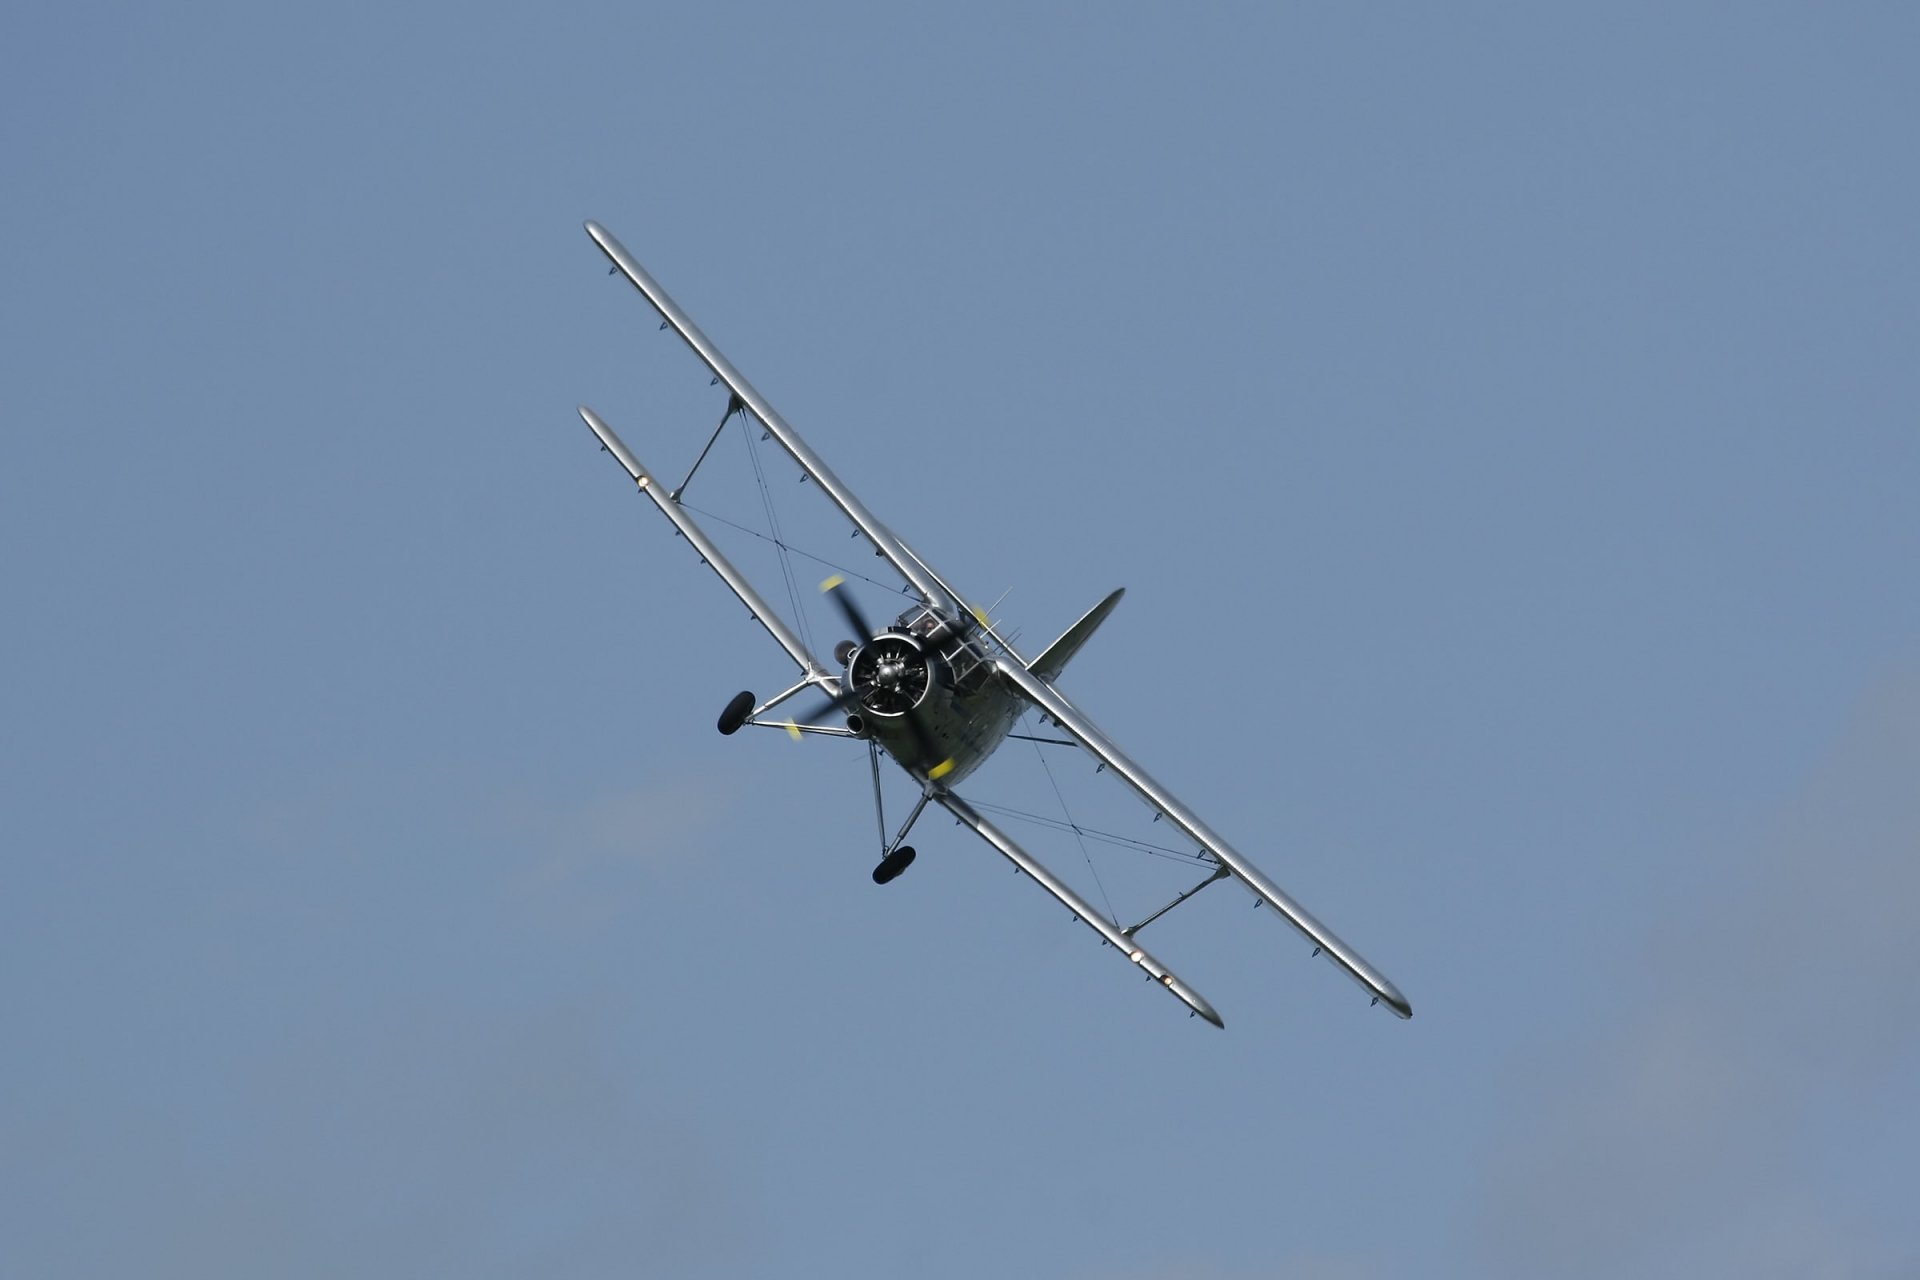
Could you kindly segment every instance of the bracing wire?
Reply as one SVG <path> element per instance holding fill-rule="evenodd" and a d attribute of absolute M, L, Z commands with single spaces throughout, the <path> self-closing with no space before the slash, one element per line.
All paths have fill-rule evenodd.
<path fill-rule="evenodd" d="M 884 582 L 826 558 L 813 554 L 714 512 L 694 505 L 683 500 L 681 505 L 686 509 L 742 533 L 778 546 L 793 554 L 842 574 L 851 579 L 857 579 L 909 600 L 917 598 L 912 591 L 904 587 Z"/>
<path fill-rule="evenodd" d="M 739 415 L 749 456 L 762 499 L 772 541 L 777 548 L 780 567 L 801 639 L 810 652 L 815 646 L 786 543 L 783 538 L 771 492 L 760 460 L 754 433 L 758 424 L 744 412 Z"/>
<path fill-rule="evenodd" d="M 979 810 L 1059 831 L 1071 831 L 1088 840 L 1186 864 L 1204 867 L 1217 865 L 1205 855 L 1154 844 L 1134 838 L 1079 825 L 1002 805 L 971 799 L 970 803 Z"/>
<path fill-rule="evenodd" d="M 1084 859 L 1105 904 L 1108 918 L 1119 928 L 1119 920 L 1100 876 L 1087 848 L 1085 835 L 1074 821 L 1040 744 L 1036 741 L 1031 744 L 1053 790 L 1066 823 L 1073 831 Z"/>

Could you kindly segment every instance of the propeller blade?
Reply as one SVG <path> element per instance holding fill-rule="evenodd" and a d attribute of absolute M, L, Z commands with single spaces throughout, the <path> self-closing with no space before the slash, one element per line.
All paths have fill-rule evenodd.
<path fill-rule="evenodd" d="M 953 770 L 955 763 L 952 757 L 943 756 L 917 711 L 909 709 L 903 717 L 921 760 L 939 761 L 927 769 L 928 778 L 937 780 Z M 832 599 L 863 645 L 872 642 L 877 634 L 846 592 L 841 589 L 846 579 L 837 573 L 821 583 L 821 591 Z M 812 714 L 811 719 L 817 719 L 858 700 L 860 692 L 849 683 L 848 687 Z"/>
<path fill-rule="evenodd" d="M 857 701 L 861 692 L 850 685 L 845 690 L 834 696 L 811 712 L 804 718 L 810 722 L 837 711 Z"/>
<path fill-rule="evenodd" d="M 862 643 L 870 642 L 876 634 L 847 593 L 841 590 L 845 580 L 843 576 L 835 574 L 822 582 L 820 590 L 832 598 Z"/>

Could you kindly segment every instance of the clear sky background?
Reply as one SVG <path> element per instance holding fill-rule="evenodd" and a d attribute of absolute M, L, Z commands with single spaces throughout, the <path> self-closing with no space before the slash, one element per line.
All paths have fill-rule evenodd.
<path fill-rule="evenodd" d="M 1406 1277 L 1919 1275 L 1920 971 L 1920 262 L 1920 16 L 1908 5 L 668 6 L 13 6 L 1 17 L 0 646 L 0 1272 L 10 1276 L 683 1276 Z M 865 755 L 847 745 L 711 729 L 735 689 L 776 690 L 790 669 L 595 446 L 573 408 L 590 402 L 662 473 L 685 469 L 721 406 L 700 370 L 580 232 L 586 216 L 613 228 L 870 506 L 1037 649 L 1114 585 L 1130 594 L 1063 683 L 1136 757 L 1404 988 L 1416 1018 L 1392 1019 L 1234 888 L 1213 889 L 1144 937 L 1226 1015 L 1224 1033 L 1185 1017 L 964 831 L 930 820 L 911 873 L 877 890 Z M 1035 850 L 1131 916 L 1181 888 L 1181 868 L 1067 845 Z M 1140 823 L 1140 807 L 1070 753 L 1049 759 L 1080 819 Z M 730 437 L 707 492 L 720 512 L 746 455 Z M 769 472 L 785 513 L 819 501 L 784 462 Z M 860 553 L 829 519 L 820 555 Z"/>

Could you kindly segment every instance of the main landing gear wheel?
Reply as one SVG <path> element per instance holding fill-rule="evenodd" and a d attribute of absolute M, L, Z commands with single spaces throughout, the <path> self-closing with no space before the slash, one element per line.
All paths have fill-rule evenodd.
<path fill-rule="evenodd" d="M 872 872 L 873 882 L 880 885 L 888 883 L 902 873 L 915 859 L 915 850 L 908 846 L 901 846 L 886 856 Z"/>
<path fill-rule="evenodd" d="M 731 700 L 719 716 L 717 726 L 720 733 L 724 735 L 730 735 L 736 732 L 745 722 L 748 715 L 755 705 L 755 695 L 749 691 L 742 691 Z"/>

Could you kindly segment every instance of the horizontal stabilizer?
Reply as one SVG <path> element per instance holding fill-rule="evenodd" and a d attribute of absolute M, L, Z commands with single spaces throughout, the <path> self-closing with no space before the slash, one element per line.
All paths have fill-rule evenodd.
<path fill-rule="evenodd" d="M 1029 670 L 1036 676 L 1050 683 L 1058 678 L 1069 661 L 1087 641 L 1117 605 L 1123 596 L 1125 588 L 1117 588 L 1087 612 L 1043 652 L 1029 664 Z"/>

